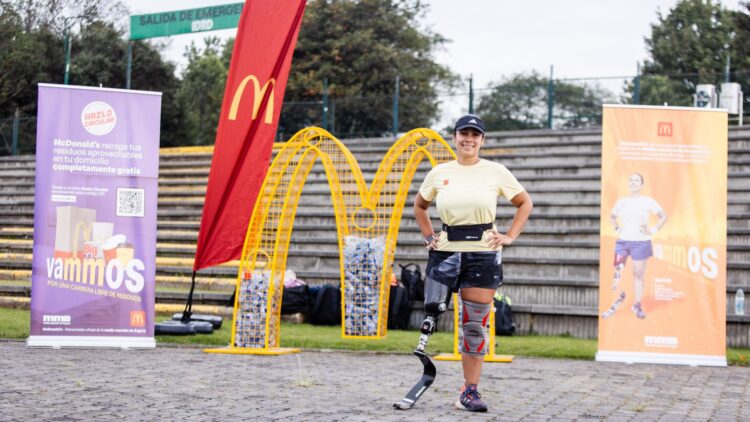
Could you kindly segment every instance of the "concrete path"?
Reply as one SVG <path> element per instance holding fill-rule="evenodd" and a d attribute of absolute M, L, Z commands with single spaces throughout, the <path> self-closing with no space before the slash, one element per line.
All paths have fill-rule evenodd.
<path fill-rule="evenodd" d="M 344 352 L 306 352 L 278 357 L 206 354 L 195 348 L 160 347 L 149 351 L 78 349 L 27 349 L 23 342 L 0 341 L 0 421 L 94 421 L 117 420 L 140 421 L 215 421 L 240 420 L 347 421 L 411 420 L 415 421 L 490 420 L 544 421 L 548 420 L 671 421 L 750 421 L 750 368 L 716 368 L 599 363 L 588 361 L 517 358 L 510 364 L 486 364 L 480 389 L 491 410 L 486 414 L 470 414 L 453 409 L 462 380 L 459 362 L 435 362 L 439 372 L 435 383 L 411 411 L 392 410 L 391 403 L 401 398 L 421 375 L 421 365 L 415 356 Z"/>

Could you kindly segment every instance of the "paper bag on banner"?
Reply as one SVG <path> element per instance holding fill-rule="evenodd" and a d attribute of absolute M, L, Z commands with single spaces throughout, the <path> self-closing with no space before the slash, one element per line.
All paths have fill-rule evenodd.
<path fill-rule="evenodd" d="M 84 244 L 92 239 L 92 231 L 93 225 L 96 219 L 96 210 L 74 206 L 56 207 L 57 219 L 55 233 L 55 249 L 54 256 L 62 258 L 75 257 L 83 258 Z"/>

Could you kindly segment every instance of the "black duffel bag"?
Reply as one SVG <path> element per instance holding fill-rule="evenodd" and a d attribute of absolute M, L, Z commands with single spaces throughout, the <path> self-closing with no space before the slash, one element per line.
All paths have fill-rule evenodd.
<path fill-rule="evenodd" d="M 310 311 L 310 323 L 314 325 L 337 325 L 341 324 L 341 292 L 339 288 L 331 285 L 323 285 L 318 291 Z"/>
<path fill-rule="evenodd" d="M 391 286 L 389 295 L 388 328 L 391 329 L 407 329 L 409 325 L 411 310 L 411 300 L 409 299 L 407 290 L 401 286 Z"/>
<path fill-rule="evenodd" d="M 512 316 L 511 299 L 504 295 L 496 294 L 494 299 L 495 313 L 495 331 L 496 335 L 507 336 L 512 336 L 516 329 Z"/>
<path fill-rule="evenodd" d="M 282 295 L 281 314 L 290 314 L 301 313 L 308 315 L 313 304 L 313 298 L 307 285 L 284 288 Z"/>
<path fill-rule="evenodd" d="M 410 300 L 423 301 L 424 299 L 424 281 L 422 277 L 421 268 L 416 263 L 410 263 L 405 265 L 399 264 L 401 268 L 401 282 L 408 292 Z"/>

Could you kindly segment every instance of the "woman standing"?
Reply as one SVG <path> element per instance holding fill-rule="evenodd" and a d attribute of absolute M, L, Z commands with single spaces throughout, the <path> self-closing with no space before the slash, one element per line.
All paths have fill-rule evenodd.
<path fill-rule="evenodd" d="M 610 220 L 619 236 L 615 246 L 614 267 L 614 274 L 612 286 L 613 291 L 617 291 L 628 256 L 632 256 L 633 262 L 633 273 L 635 296 L 635 301 L 631 309 L 638 319 L 644 319 L 646 314 L 642 307 L 642 302 L 647 259 L 653 255 L 651 236 L 657 232 L 667 221 L 667 216 L 663 209 L 654 199 L 640 194 L 644 184 L 644 177 L 638 173 L 632 173 L 628 179 L 630 195 L 618 200 L 611 213 Z M 625 291 L 621 290 L 620 294 L 611 307 L 601 315 L 603 319 L 607 319 L 615 313 L 626 297 Z M 649 228 L 649 218 L 651 214 L 656 214 L 658 218 L 657 224 Z"/>
<path fill-rule="evenodd" d="M 502 280 L 502 246 L 511 244 L 520 234 L 531 212 L 533 205 L 530 197 L 509 170 L 503 165 L 480 158 L 479 153 L 484 141 L 485 129 L 480 117 L 470 114 L 462 117 L 455 123 L 453 140 L 456 148 L 457 160 L 438 165 L 429 172 L 421 186 L 414 205 L 414 213 L 429 252 L 425 286 L 426 291 L 439 284 L 454 292 L 460 291 L 463 307 L 462 329 L 463 335 L 462 358 L 465 386 L 456 406 L 463 410 L 486 413 L 487 407 L 477 389 L 487 345 L 487 326 L 495 292 Z M 505 196 L 516 208 L 515 216 L 506 234 L 498 232 L 494 224 L 496 213 L 498 196 Z M 437 236 L 430 220 L 428 209 L 434 200 L 443 225 L 442 230 Z M 425 300 L 425 306 L 428 314 L 437 307 Z"/>

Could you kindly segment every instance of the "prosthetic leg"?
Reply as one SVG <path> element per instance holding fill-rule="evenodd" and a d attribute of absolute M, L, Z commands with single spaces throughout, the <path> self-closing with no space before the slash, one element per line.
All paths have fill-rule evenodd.
<path fill-rule="evenodd" d="M 612 290 L 616 291 L 619 286 L 619 282 L 620 282 L 623 270 L 627 261 L 627 256 L 615 254 L 614 263 L 613 262 L 614 268 L 614 272 L 612 286 Z"/>
<path fill-rule="evenodd" d="M 422 377 L 401 401 L 394 403 L 393 407 L 400 410 L 404 410 L 411 409 L 419 398 L 434 381 L 436 374 L 436 368 L 425 352 L 426 347 L 430 336 L 435 332 L 439 316 L 447 309 L 451 294 L 449 287 L 433 280 L 429 277 L 425 277 L 425 310 L 426 316 L 420 329 L 421 333 L 416 349 L 413 353 L 419 358 L 422 363 L 424 368 Z"/>
<path fill-rule="evenodd" d="M 612 290 L 615 291 L 618 289 L 624 268 L 627 261 L 627 255 L 621 255 L 615 254 L 614 261 L 614 275 L 613 279 Z M 613 316 L 625 299 L 627 297 L 623 289 L 620 293 L 615 301 L 608 310 L 602 313 L 601 318 L 607 319 Z"/>

